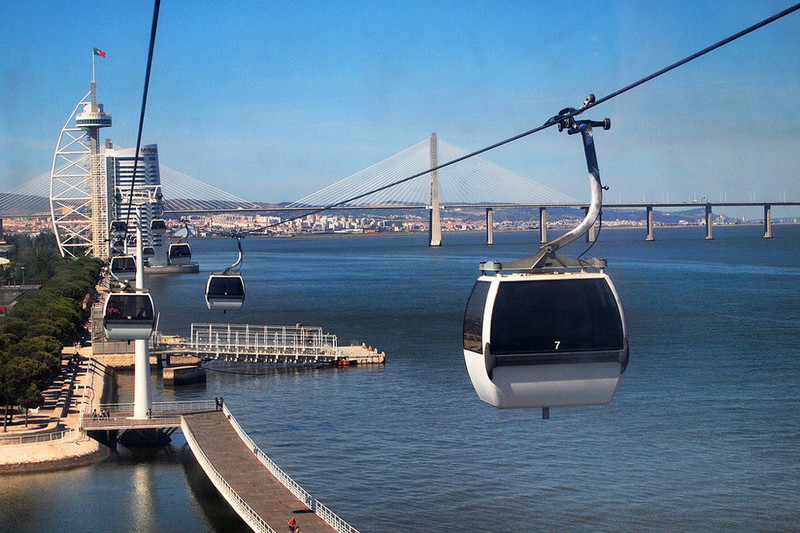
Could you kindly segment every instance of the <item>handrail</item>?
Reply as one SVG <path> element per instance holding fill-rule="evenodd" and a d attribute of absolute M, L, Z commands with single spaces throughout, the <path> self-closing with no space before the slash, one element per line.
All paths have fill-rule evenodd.
<path fill-rule="evenodd" d="M 136 419 L 128 417 L 118 417 L 91 419 L 85 419 L 83 422 L 83 430 L 112 429 L 157 428 L 178 427 L 181 423 L 181 415 L 178 414 L 173 416 L 152 417 L 144 419 Z"/>
<path fill-rule="evenodd" d="M 240 511 L 239 515 L 247 522 L 250 527 L 256 531 L 270 533 L 276 533 L 245 501 L 227 482 L 224 478 L 213 465 L 197 442 L 188 425 L 183 417 L 181 417 L 181 429 L 198 462 L 218 490 L 232 506 Z"/>
<path fill-rule="evenodd" d="M 151 409 L 152 413 L 194 411 L 210 410 L 216 408 L 214 400 L 185 400 L 187 401 L 156 402 L 152 402 Z M 127 402 L 125 403 L 112 403 L 100 404 L 99 408 L 108 410 L 112 413 L 126 412 L 133 412 L 134 402 Z"/>
<path fill-rule="evenodd" d="M 34 444 L 44 442 L 50 442 L 63 439 L 67 442 L 73 442 L 81 440 L 86 434 L 78 429 L 66 429 L 61 431 L 46 433 L 40 433 L 24 435 L 13 435 L 0 437 L 0 445 L 15 445 Z"/>
<path fill-rule="evenodd" d="M 251 449 L 260 461 L 273 475 L 279 481 L 302 502 L 338 533 L 360 533 L 331 510 L 313 497 L 287 474 L 259 448 L 249 435 L 243 429 L 225 404 L 223 408 L 223 412 L 243 442 Z"/>

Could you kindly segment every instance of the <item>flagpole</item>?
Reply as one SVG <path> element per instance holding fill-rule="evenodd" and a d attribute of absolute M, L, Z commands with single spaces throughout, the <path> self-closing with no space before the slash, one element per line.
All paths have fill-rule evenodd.
<path fill-rule="evenodd" d="M 95 55 L 94 50 L 93 48 L 92 57 L 92 77 L 91 82 L 94 83 L 95 81 Z"/>

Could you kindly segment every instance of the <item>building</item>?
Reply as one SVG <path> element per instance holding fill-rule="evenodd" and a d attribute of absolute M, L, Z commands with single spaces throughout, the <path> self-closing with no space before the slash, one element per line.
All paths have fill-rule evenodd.
<path fill-rule="evenodd" d="M 107 187 L 113 220 L 128 221 L 128 234 L 127 243 L 132 246 L 135 242 L 136 228 L 141 222 L 142 242 L 144 247 L 153 247 L 154 254 L 150 259 L 151 265 L 167 265 L 167 244 L 162 216 L 163 212 L 158 153 L 157 145 L 153 144 L 141 147 L 138 158 L 134 157 L 135 148 L 114 148 L 111 140 L 107 138 L 104 154 Z"/>

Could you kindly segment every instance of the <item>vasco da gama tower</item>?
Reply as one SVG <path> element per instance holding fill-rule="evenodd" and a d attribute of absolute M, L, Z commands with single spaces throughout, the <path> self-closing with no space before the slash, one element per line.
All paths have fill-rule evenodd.
<path fill-rule="evenodd" d="M 62 128 L 53 157 L 50 185 L 50 204 L 53 229 L 62 256 L 69 257 L 88 255 L 106 259 L 110 256 L 112 243 L 109 239 L 109 228 L 112 220 L 128 220 L 129 235 L 133 235 L 141 213 L 143 246 L 152 246 L 155 251 L 150 264 L 162 265 L 167 263 L 165 231 L 161 223 L 156 231 L 151 231 L 151 220 L 161 217 L 163 213 L 157 146 L 149 145 L 141 147 L 135 177 L 133 173 L 135 149 L 115 149 L 110 139 L 106 140 L 101 149 L 99 129 L 112 126 L 112 118 L 96 100 L 96 84 L 93 76 L 89 91 L 78 103 Z"/>

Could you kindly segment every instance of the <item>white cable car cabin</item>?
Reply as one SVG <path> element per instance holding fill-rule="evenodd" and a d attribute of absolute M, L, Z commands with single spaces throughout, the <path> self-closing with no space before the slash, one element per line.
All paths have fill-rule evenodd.
<path fill-rule="evenodd" d="M 111 256 L 109 270 L 113 276 L 120 280 L 134 280 L 136 275 L 136 261 L 134 257 L 130 255 Z"/>
<path fill-rule="evenodd" d="M 240 273 L 230 273 L 212 274 L 208 277 L 205 293 L 205 299 L 208 309 L 233 310 L 237 310 L 242 307 L 245 297 L 245 291 L 244 282 Z"/>
<path fill-rule="evenodd" d="M 205 291 L 205 299 L 208 309 L 221 309 L 224 313 L 228 310 L 239 310 L 243 304 L 245 297 L 245 288 L 243 278 L 239 272 L 231 272 L 232 269 L 240 265 L 243 259 L 243 254 L 240 237 L 236 237 L 238 249 L 238 258 L 236 262 L 228 267 L 221 273 L 211 273 L 208 278 Z"/>
<path fill-rule="evenodd" d="M 127 222 L 123 220 L 114 220 L 111 224 L 110 230 L 110 234 L 113 238 L 118 239 L 124 239 L 127 234 Z"/>
<path fill-rule="evenodd" d="M 570 134 L 581 133 L 590 177 L 591 202 L 583 220 L 571 231 L 544 245 L 531 257 L 509 262 L 481 262 L 482 274 L 476 282 L 466 308 L 463 326 L 463 351 L 470 378 L 480 399 L 498 408 L 542 408 L 542 418 L 549 418 L 549 407 L 608 404 L 613 399 L 628 361 L 629 354 L 624 315 L 618 294 L 610 279 L 602 270 L 606 265 L 605 259 L 574 259 L 556 255 L 555 251 L 586 233 L 594 224 L 601 211 L 602 189 L 592 134 L 592 126 L 610 129 L 610 121 L 575 121 L 573 117 L 580 111 L 566 108 L 550 121 L 561 131 L 566 128 Z M 583 107 L 595 100 L 591 94 Z M 600 272 L 587 272 L 592 267 Z"/>
<path fill-rule="evenodd" d="M 610 403 L 618 387 L 628 359 L 628 345 L 623 311 L 615 288 L 605 273 L 579 273 L 517 273 L 480 276 L 475 285 L 465 311 L 463 334 L 464 357 L 470 377 L 480 399 L 498 408 L 542 408 L 587 405 L 601 405 Z"/>
<path fill-rule="evenodd" d="M 189 264 L 192 256 L 190 245 L 184 242 L 170 243 L 168 254 L 170 264 L 181 265 Z"/>
<path fill-rule="evenodd" d="M 141 292 L 115 292 L 109 294 L 104 305 L 103 320 L 103 325 L 108 340 L 147 340 L 151 335 L 155 325 L 155 317 L 153 301 L 149 293 Z"/>

